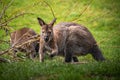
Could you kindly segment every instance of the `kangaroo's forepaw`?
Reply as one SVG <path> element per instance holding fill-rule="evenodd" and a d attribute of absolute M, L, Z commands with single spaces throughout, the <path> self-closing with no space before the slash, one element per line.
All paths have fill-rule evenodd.
<path fill-rule="evenodd" d="M 51 59 L 52 58 L 55 56 L 52 54 L 49 55 Z"/>

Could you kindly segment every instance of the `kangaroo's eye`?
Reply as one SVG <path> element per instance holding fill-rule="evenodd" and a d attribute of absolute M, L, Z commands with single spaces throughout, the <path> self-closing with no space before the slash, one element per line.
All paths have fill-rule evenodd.
<path fill-rule="evenodd" d="M 44 33 L 44 31 L 41 32 Z"/>
<path fill-rule="evenodd" d="M 51 32 L 47 32 L 50 34 L 51 34 Z"/>

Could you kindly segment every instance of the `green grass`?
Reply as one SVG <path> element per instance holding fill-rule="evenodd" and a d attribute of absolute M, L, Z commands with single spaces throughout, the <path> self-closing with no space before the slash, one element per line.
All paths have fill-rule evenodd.
<path fill-rule="evenodd" d="M 53 1 L 49 0 L 45 0 L 46 2 L 50 4 L 54 11 L 56 18 L 57 16 L 57 20 L 56 24 L 60 22 L 65 22 L 63 21 L 70 22 L 75 22 L 83 25 L 87 27 L 91 32 L 95 38 L 102 51 L 104 56 L 105 56 L 106 60 L 105 62 L 97 62 L 93 59 L 91 55 L 88 55 L 79 57 L 80 62 L 88 62 L 84 64 L 71 64 L 63 63 L 64 59 L 60 57 L 56 57 L 52 60 L 47 57 L 46 58 L 44 63 L 40 63 L 38 59 L 36 59 L 33 61 L 27 59 L 23 59 L 19 61 L 14 61 L 10 63 L 0 63 L 0 80 L 119 80 L 120 70 L 120 22 L 120 11 L 119 9 L 120 5 L 120 1 L 118 0 L 93 0 L 89 7 L 86 10 L 79 18 L 79 16 L 87 6 L 89 4 L 90 0 L 55 0 Z M 40 32 L 40 27 L 37 20 L 37 17 L 41 17 L 43 19 L 47 22 L 50 22 L 53 18 L 52 14 L 49 7 L 41 0 L 14 0 L 13 4 L 8 9 L 6 12 L 7 18 L 9 18 L 13 15 L 24 12 L 29 13 L 34 13 L 32 14 L 27 14 L 11 21 L 9 24 L 11 26 L 10 31 L 11 32 L 12 32 L 23 27 L 29 27 L 33 29 L 38 33 Z M 9 45 L 5 43 L 0 43 L 0 51 L 5 50 L 10 47 L 9 46 Z M 3 30 L 0 30 L 0 39 L 7 40 L 8 42 L 9 38 L 9 35 L 4 37 L 1 36 L 6 34 Z M 2 57 L 7 58 L 12 60 L 10 55 L 6 54 L 0 57 Z M 5 4 L 9 3 L 10 0 L 2 0 Z M 0 7 L 0 11 L 1 13 L 2 6 L 1 4 Z M 34 3 L 39 3 L 37 4 L 33 6 Z"/>
<path fill-rule="evenodd" d="M 57 61 L 53 60 L 51 61 L 47 61 L 43 63 L 37 62 L 38 61 L 32 62 L 33 61 L 17 62 L 9 64 L 0 64 L 0 66 L 1 80 L 19 80 L 42 80 L 40 79 L 47 80 L 73 80 L 77 79 L 88 80 L 100 80 L 115 79 L 119 79 L 120 69 L 119 70 L 120 65 L 118 65 L 118 62 L 110 61 L 101 63 L 95 62 L 91 62 L 84 64 L 70 64 L 64 63 Z"/>

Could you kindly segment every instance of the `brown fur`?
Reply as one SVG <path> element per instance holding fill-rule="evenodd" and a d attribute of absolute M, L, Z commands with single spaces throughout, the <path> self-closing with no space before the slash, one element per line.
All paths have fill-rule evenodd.
<path fill-rule="evenodd" d="M 87 28 L 78 24 L 74 23 L 66 22 L 57 24 L 57 25 L 53 27 L 53 25 L 55 21 L 54 19 L 50 24 L 46 24 L 42 19 L 38 18 L 38 20 L 41 26 L 42 26 L 42 30 L 41 37 L 42 35 L 40 42 L 41 45 L 39 50 L 40 58 L 41 63 L 44 59 L 44 51 L 43 53 L 44 48 L 49 47 L 50 50 L 51 48 L 52 54 L 51 52 L 51 57 L 53 57 L 55 55 L 61 55 L 65 56 L 65 62 L 71 62 L 73 58 L 73 61 L 77 62 L 78 60 L 76 56 L 77 55 L 85 55 L 89 53 L 91 53 L 95 60 L 96 59 L 97 61 L 101 61 L 105 59 L 104 58 L 97 44 L 96 43 L 96 42 L 92 35 Z M 46 41 L 46 37 L 48 38 Z"/>
<path fill-rule="evenodd" d="M 29 28 L 23 28 L 18 30 L 17 30 L 11 33 L 10 37 L 11 41 L 10 39 L 11 45 L 11 47 L 13 47 L 21 44 L 25 42 L 30 39 L 30 37 L 34 36 L 35 35 L 37 34 L 31 29 Z M 31 43 L 25 44 L 25 45 L 21 47 L 16 49 L 14 47 L 14 56 L 16 56 L 16 54 L 15 54 L 17 50 L 24 52 L 28 52 L 27 53 L 26 55 L 30 58 L 34 58 L 32 57 L 36 54 L 37 50 L 35 49 L 38 47 L 37 43 L 38 45 L 37 41 L 33 43 Z"/>

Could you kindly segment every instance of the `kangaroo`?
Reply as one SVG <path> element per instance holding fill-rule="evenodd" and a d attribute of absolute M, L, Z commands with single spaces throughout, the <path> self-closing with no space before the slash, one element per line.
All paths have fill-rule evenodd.
<path fill-rule="evenodd" d="M 11 47 L 13 47 L 17 45 L 19 45 L 25 42 L 30 39 L 30 37 L 37 35 L 34 31 L 35 30 L 33 30 L 29 28 L 23 27 L 25 28 L 20 29 L 15 31 L 10 34 L 10 41 Z M 15 47 L 14 50 L 14 57 L 16 57 L 16 52 L 19 51 L 23 52 L 27 52 L 26 56 L 32 59 L 33 59 L 34 55 L 35 56 L 39 49 L 39 45 L 38 41 L 35 42 L 26 44 L 21 47 L 16 49 Z"/>
<path fill-rule="evenodd" d="M 71 62 L 73 60 L 74 62 L 78 62 L 78 60 L 76 56 L 85 55 L 89 53 L 93 56 L 94 59 L 98 61 L 102 61 L 106 59 L 103 56 L 101 51 L 96 43 L 96 42 L 92 35 L 87 28 L 78 24 L 70 22 L 63 22 L 58 24 L 53 27 L 54 23 L 55 23 L 56 19 L 55 19 L 50 23 L 49 24 L 45 23 L 42 19 L 38 17 L 38 19 L 37 17 L 39 23 L 41 27 L 41 32 L 40 45 L 39 49 L 40 61 L 43 62 L 44 60 L 44 51 L 46 47 L 47 49 L 51 50 L 51 52 L 50 56 L 53 57 L 56 55 L 61 55 L 65 56 L 65 62 Z"/>

